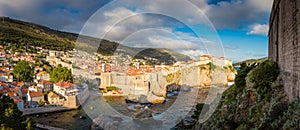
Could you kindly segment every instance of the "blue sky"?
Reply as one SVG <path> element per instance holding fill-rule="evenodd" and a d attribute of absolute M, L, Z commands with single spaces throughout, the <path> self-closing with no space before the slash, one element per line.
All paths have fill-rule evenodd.
<path fill-rule="evenodd" d="M 158 47 L 171 49 L 190 56 L 196 59 L 202 54 L 208 54 L 222 56 L 235 62 L 248 59 L 266 57 L 268 48 L 268 37 L 267 37 L 269 17 L 273 0 L 175 0 L 119 0 L 115 1 L 103 0 L 15 0 L 8 1 L 0 0 L 0 15 L 36 23 L 55 29 L 84 34 L 116 41 L 126 45 L 140 47 Z"/>

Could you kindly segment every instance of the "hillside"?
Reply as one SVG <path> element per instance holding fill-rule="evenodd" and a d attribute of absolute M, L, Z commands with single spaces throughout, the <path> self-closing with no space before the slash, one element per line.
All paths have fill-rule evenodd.
<path fill-rule="evenodd" d="M 257 66 L 253 65 L 245 67 L 239 71 L 237 76 L 235 80 L 235 85 L 231 87 L 223 93 L 220 101 L 216 110 L 213 114 L 209 119 L 202 123 L 197 122 L 195 129 L 209 130 L 210 129 L 234 129 L 238 130 L 259 129 L 299 129 L 300 115 L 300 100 L 289 101 L 282 84 L 282 80 L 280 74 L 279 76 L 280 71 L 277 64 L 271 61 L 265 61 Z"/>
<path fill-rule="evenodd" d="M 53 30 L 47 27 L 31 23 L 16 20 L 6 17 L 1 17 L 0 28 L 0 43 L 10 43 L 12 47 L 13 46 L 17 47 L 24 46 L 39 46 L 47 49 L 62 50 L 69 50 L 73 48 L 75 44 L 76 37 L 79 36 L 76 34 L 63 32 L 55 30 Z"/>
<path fill-rule="evenodd" d="M 243 63 L 247 63 L 245 64 L 250 65 L 254 63 L 261 63 L 267 60 L 269 58 L 267 57 L 263 57 L 265 58 L 255 59 L 251 59 L 239 62 L 233 64 L 233 66 L 239 66 Z"/>
<path fill-rule="evenodd" d="M 18 20 L 6 17 L 0 17 L 0 44 L 10 47 L 3 49 L 12 49 L 13 51 L 17 51 L 32 50 L 31 46 L 38 47 L 42 47 L 46 49 L 55 50 L 72 50 L 75 46 L 78 34 L 60 31 L 49 28 L 44 26 Z M 87 36 L 80 36 L 80 43 L 81 41 L 80 47 L 87 51 L 94 50 L 97 46 L 97 52 L 103 55 L 107 56 L 112 55 L 119 49 L 123 50 L 122 52 L 133 56 L 136 58 L 143 58 L 148 57 L 157 59 L 161 62 L 171 63 L 174 61 L 186 61 L 191 59 L 187 56 L 170 50 L 165 49 L 147 48 L 136 48 L 125 46 L 116 42 L 113 42 L 108 40 L 95 38 Z M 134 55 L 138 52 L 138 55 Z"/>

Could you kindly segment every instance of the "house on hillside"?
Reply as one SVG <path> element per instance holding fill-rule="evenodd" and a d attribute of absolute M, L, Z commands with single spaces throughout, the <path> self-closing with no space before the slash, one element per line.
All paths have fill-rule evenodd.
<path fill-rule="evenodd" d="M 38 81 L 37 86 L 42 88 L 43 91 L 41 92 L 46 92 L 53 91 L 54 90 L 54 86 L 52 82 L 48 81 L 41 81 L 43 82 L 39 82 Z"/>
<path fill-rule="evenodd" d="M 73 94 L 74 90 L 76 90 L 76 85 L 68 82 L 59 82 L 55 84 L 54 87 L 54 91 L 61 95 L 65 97 L 68 95 Z"/>
<path fill-rule="evenodd" d="M 8 73 L 5 74 L 1 73 L 0 76 L 0 81 L 7 82 L 13 82 L 13 75 Z"/>
<path fill-rule="evenodd" d="M 49 81 L 50 79 L 50 74 L 48 72 L 44 71 L 37 73 L 36 76 L 35 82 L 45 81 Z"/>
<path fill-rule="evenodd" d="M 42 88 L 38 86 L 30 86 L 28 89 L 29 91 L 34 92 L 43 92 L 43 88 Z"/>
<path fill-rule="evenodd" d="M 20 87 L 15 87 L 17 88 L 10 88 L 10 91 L 16 93 L 20 99 L 21 97 L 22 99 L 22 92 Z"/>
<path fill-rule="evenodd" d="M 60 100 L 60 99 L 59 95 L 55 94 L 54 92 L 50 92 L 48 95 L 48 102 L 51 104 L 57 105 L 61 105 Z"/>
<path fill-rule="evenodd" d="M 38 66 L 37 65 L 34 69 L 34 72 L 42 72 L 43 70 L 43 68 Z"/>
<path fill-rule="evenodd" d="M 38 106 L 38 102 L 40 101 L 44 101 L 44 94 L 41 92 L 32 92 L 28 91 L 27 96 L 27 100 L 29 103 L 30 107 L 37 107 Z"/>
<path fill-rule="evenodd" d="M 26 86 L 24 82 L 13 82 L 9 85 L 13 88 L 16 87 L 25 88 Z"/>

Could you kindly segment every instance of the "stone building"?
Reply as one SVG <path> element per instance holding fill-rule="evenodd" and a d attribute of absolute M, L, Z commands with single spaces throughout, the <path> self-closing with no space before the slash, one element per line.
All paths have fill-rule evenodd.
<path fill-rule="evenodd" d="M 47 96 L 48 96 L 48 100 L 50 104 L 62 105 L 61 104 L 59 95 L 55 94 L 54 92 L 50 92 Z"/>
<path fill-rule="evenodd" d="M 274 0 L 270 19 L 269 42 L 269 59 L 277 62 L 281 70 L 281 74 L 282 76 L 285 89 L 290 99 L 300 98 L 300 50 L 299 46 L 300 34 L 300 0 Z"/>

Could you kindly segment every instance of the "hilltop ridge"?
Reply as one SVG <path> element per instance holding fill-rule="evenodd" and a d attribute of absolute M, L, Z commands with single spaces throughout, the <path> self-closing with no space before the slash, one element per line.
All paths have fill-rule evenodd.
<path fill-rule="evenodd" d="M 13 49 L 18 51 L 26 50 L 32 46 L 37 47 L 42 47 L 46 49 L 62 51 L 71 50 L 78 45 L 75 45 L 79 34 L 55 30 L 45 26 L 23 21 L 18 20 L 7 17 L 0 17 L 0 44 L 14 46 Z M 114 54 L 117 49 L 121 49 L 125 50 L 126 54 L 132 55 L 136 58 L 146 58 L 144 57 L 156 58 L 160 63 L 164 62 L 168 64 L 172 64 L 176 61 L 186 61 L 190 60 L 190 57 L 167 49 L 161 48 L 139 48 L 129 47 L 116 42 L 105 39 L 101 39 L 88 36 L 84 36 L 80 35 L 81 41 L 85 41 L 81 47 L 85 48 L 82 50 L 93 50 L 97 46 L 97 52 L 103 55 L 109 56 Z"/>

